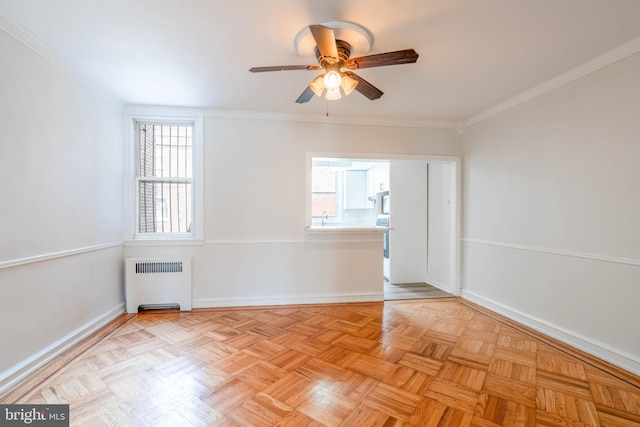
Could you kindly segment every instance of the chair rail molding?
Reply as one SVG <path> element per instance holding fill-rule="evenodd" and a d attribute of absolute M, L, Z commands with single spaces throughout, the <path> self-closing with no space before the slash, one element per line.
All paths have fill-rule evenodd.
<path fill-rule="evenodd" d="M 21 258 L 10 260 L 0 262 L 0 270 L 3 269 L 39 262 L 65 257 L 91 252 L 117 247 L 124 247 L 124 241 L 116 241 L 118 242 L 113 242 L 101 244 L 78 248 L 44 254 Z"/>
<path fill-rule="evenodd" d="M 460 240 L 464 243 L 503 247 L 522 250 L 577 258 L 614 263 L 637 266 L 640 266 L 640 260 L 628 258 L 613 257 L 604 255 L 595 254 L 571 251 L 518 244 L 479 239 L 471 238 L 463 238 Z"/>

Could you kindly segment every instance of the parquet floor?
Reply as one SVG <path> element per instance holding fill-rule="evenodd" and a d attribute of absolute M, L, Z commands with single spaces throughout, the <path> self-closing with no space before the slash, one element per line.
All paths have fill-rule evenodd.
<path fill-rule="evenodd" d="M 226 309 L 128 315 L 85 348 L 56 361 L 2 399 L 4 403 L 70 403 L 72 426 L 413 426 L 640 426 L 640 390 L 632 374 L 630 383 L 598 369 L 456 299 L 452 298 L 359 304 L 274 307 L 257 309 Z"/>

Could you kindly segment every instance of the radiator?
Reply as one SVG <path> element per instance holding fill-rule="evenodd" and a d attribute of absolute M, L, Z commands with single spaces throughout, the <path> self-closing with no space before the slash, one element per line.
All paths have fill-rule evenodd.
<path fill-rule="evenodd" d="M 137 313 L 140 306 L 165 306 L 178 305 L 181 311 L 190 311 L 192 307 L 191 285 L 191 258 L 170 259 L 162 258 L 128 258 L 126 262 L 125 272 L 126 276 L 126 308 L 128 313 Z"/>

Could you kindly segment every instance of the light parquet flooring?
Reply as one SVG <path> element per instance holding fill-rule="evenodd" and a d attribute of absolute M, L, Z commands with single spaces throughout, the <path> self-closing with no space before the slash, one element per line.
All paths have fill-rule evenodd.
<path fill-rule="evenodd" d="M 460 426 L 492 427 L 499 426 L 640 426 L 640 389 L 630 373 L 631 382 L 620 379 L 560 350 L 514 326 L 454 298 L 433 300 L 389 301 L 383 303 L 204 310 L 126 315 L 81 351 L 61 357 L 3 397 L 3 403 L 70 403 L 71 425 L 80 426 Z"/>

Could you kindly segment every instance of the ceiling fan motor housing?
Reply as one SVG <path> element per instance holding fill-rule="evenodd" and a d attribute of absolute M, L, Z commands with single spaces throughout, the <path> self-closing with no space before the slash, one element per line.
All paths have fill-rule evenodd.
<path fill-rule="evenodd" d="M 330 57 L 323 57 L 320 51 L 316 45 L 315 51 L 318 62 L 322 67 L 326 69 L 335 67 L 342 68 L 351 55 L 351 45 L 346 41 L 337 39 L 335 41 L 338 54 L 338 59 Z"/>

